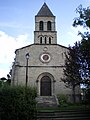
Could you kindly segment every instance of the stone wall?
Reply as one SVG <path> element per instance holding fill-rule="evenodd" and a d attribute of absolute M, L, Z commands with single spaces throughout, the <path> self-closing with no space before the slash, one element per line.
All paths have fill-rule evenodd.
<path fill-rule="evenodd" d="M 26 60 L 25 56 L 28 52 L 30 55 L 30 57 L 28 61 L 28 85 L 35 86 L 37 86 L 37 82 L 36 82 L 40 74 L 47 73 L 51 74 L 53 77 L 52 85 L 53 89 L 52 87 L 52 92 L 53 94 L 64 93 L 69 93 L 67 92 L 71 93 L 71 90 L 66 88 L 64 83 L 62 82 L 61 78 L 63 78 L 63 72 L 65 57 L 65 52 L 66 54 L 67 50 L 69 50 L 64 47 L 57 45 L 31 45 L 20 49 L 16 51 L 16 59 L 14 68 L 13 72 L 14 70 L 14 75 L 12 77 L 15 84 L 22 84 L 24 85 L 26 81 L 25 82 L 26 78 Z M 40 56 L 44 53 L 49 53 L 50 57 L 51 57 L 49 62 L 47 63 L 45 63 L 41 61 Z M 38 83 L 39 89 L 38 87 L 38 92 L 40 95 L 40 81 L 39 79 Z"/>

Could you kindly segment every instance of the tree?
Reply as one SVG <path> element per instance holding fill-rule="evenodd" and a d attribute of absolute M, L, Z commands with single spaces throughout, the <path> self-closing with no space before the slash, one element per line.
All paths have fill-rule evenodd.
<path fill-rule="evenodd" d="M 76 13 L 79 13 L 79 17 L 77 17 L 74 19 L 73 26 L 76 27 L 79 25 L 85 27 L 90 28 L 90 6 L 86 8 L 83 8 L 82 5 L 78 5 L 80 6 L 76 9 Z"/>
<path fill-rule="evenodd" d="M 79 26 L 79 25 L 84 27 L 85 31 L 84 33 L 79 32 L 79 36 L 80 34 L 82 38 L 80 45 L 80 49 L 82 50 L 80 50 L 82 55 L 82 61 L 84 61 L 83 64 L 84 67 L 82 67 L 83 73 L 84 73 L 83 78 L 86 79 L 84 82 L 86 84 L 88 85 L 86 86 L 90 85 L 90 6 L 86 8 L 83 8 L 81 4 L 76 10 L 77 13 L 79 13 L 79 16 L 74 19 L 73 26 L 75 27 Z"/>
<path fill-rule="evenodd" d="M 0 79 L 0 87 L 4 86 L 4 83 L 8 80 L 4 77 L 3 77 L 1 78 Z"/>
<path fill-rule="evenodd" d="M 8 80 L 4 77 L 2 77 L 1 80 L 3 81 Z"/>
<path fill-rule="evenodd" d="M 86 94 L 88 101 L 89 105 L 90 103 L 90 6 L 86 8 L 83 8 L 81 4 L 76 10 L 77 13 L 79 13 L 79 16 L 74 19 L 73 26 L 75 27 L 79 26 L 79 25 L 84 27 L 85 31 L 84 33 L 79 32 L 79 36 L 80 34 L 82 38 L 80 46 L 81 52 L 83 57 L 82 57 L 83 59 L 81 60 L 85 62 L 83 62 L 84 67 L 82 67 L 83 75 L 82 77 L 84 80 L 83 84 L 89 89 L 86 89 Z"/>
<path fill-rule="evenodd" d="M 89 87 L 90 85 L 90 35 L 89 31 L 90 27 L 90 7 L 84 8 L 83 8 L 81 4 L 76 10 L 77 13 L 79 13 L 79 17 L 77 17 L 74 19 L 73 26 L 76 27 L 79 25 L 84 27 L 85 29 L 86 27 L 86 31 L 83 33 L 79 32 L 79 36 L 80 34 L 82 38 L 81 42 L 76 42 L 74 46 L 73 47 L 69 47 L 69 51 L 67 55 L 66 56 L 65 67 L 64 72 L 65 78 L 63 80 L 66 84 L 67 82 L 68 87 L 72 86 L 73 90 L 73 95 L 74 101 L 75 103 L 75 88 L 76 86 L 81 84 L 81 83 L 88 86 L 86 87 Z"/>
<path fill-rule="evenodd" d="M 7 78 L 4 77 L 0 78 L 0 87 L 6 86 L 11 84 L 11 77 L 8 73 L 7 76 Z"/>
<path fill-rule="evenodd" d="M 80 63 L 81 59 L 80 58 L 79 45 L 80 44 L 76 42 L 75 45 L 76 46 L 70 47 L 69 48 L 68 54 L 66 54 L 65 67 L 64 72 L 65 78 L 61 79 L 67 84 L 67 87 L 72 87 L 73 91 L 73 102 L 75 102 L 75 88 L 78 84 L 79 86 L 82 79 L 81 78 L 80 67 L 81 69 Z"/>
<path fill-rule="evenodd" d="M 7 74 L 7 84 L 9 84 L 10 86 L 11 82 L 11 75 L 9 74 Z"/>

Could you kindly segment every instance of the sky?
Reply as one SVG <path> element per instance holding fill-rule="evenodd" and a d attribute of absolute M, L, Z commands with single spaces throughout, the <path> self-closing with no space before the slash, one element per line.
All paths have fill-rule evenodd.
<path fill-rule="evenodd" d="M 15 50 L 24 46 L 29 45 L 34 43 L 34 35 L 33 31 L 35 30 L 35 16 L 38 12 L 44 3 L 45 1 L 46 3 L 52 12 L 56 17 L 56 23 L 57 39 L 57 43 L 67 47 L 70 45 L 73 46 L 76 41 L 81 40 L 80 36 L 77 36 L 78 32 L 79 31 L 83 31 L 83 28 L 81 27 L 76 28 L 72 27 L 72 25 L 74 18 L 78 16 L 78 15 L 75 10 L 81 3 L 83 7 L 87 7 L 90 6 L 90 0 L 0 0 L 0 78 L 3 77 L 7 77 L 7 75 L 12 67 L 12 64 L 14 60 L 15 56 Z"/>

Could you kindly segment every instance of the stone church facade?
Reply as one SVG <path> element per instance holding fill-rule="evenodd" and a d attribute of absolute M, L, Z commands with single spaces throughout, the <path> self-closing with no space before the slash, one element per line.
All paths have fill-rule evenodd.
<path fill-rule="evenodd" d="M 60 79 L 64 77 L 63 74 L 63 69 L 65 66 L 65 52 L 66 54 L 68 50 L 69 49 L 61 45 L 57 44 L 57 34 L 55 21 L 55 17 L 51 11 L 48 7 L 46 3 L 44 3 L 40 10 L 35 17 L 35 23 L 34 40 L 34 44 L 29 45 L 16 50 L 15 53 L 16 54 L 15 61 L 12 67 L 12 85 L 24 85 L 33 86 L 37 88 L 37 92 L 39 96 L 51 96 L 59 94 L 65 94 L 72 95 L 72 89 L 70 89 L 66 87 L 64 82 Z M 79 89 L 78 88 L 76 92 L 77 94 L 79 93 Z M 29 56 L 26 56 L 27 55 Z M 26 58 L 27 57 L 29 58 Z"/>

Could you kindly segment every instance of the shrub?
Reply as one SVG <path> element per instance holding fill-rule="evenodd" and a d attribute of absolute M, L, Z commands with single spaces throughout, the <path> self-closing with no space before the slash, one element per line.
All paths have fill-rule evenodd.
<path fill-rule="evenodd" d="M 7 86 L 9 87 L 6 87 L 0 88 L 0 120 L 32 120 L 32 119 L 34 120 L 35 119 L 36 107 L 36 103 L 35 99 L 36 95 L 36 91 L 35 88 L 27 87 L 28 88 L 19 86 L 13 87 Z"/>
<path fill-rule="evenodd" d="M 63 94 L 58 94 L 57 96 L 59 103 L 59 105 L 66 105 L 67 104 L 68 96 Z"/>

